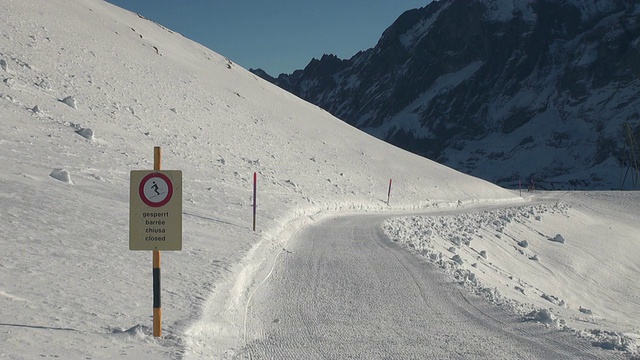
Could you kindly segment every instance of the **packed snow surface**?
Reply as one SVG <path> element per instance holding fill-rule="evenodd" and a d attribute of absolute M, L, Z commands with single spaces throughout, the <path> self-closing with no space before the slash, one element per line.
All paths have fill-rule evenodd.
<path fill-rule="evenodd" d="M 133 359 L 226 358 L 243 352 L 259 324 L 245 321 L 255 315 L 252 294 L 260 299 L 260 284 L 269 284 L 268 269 L 279 262 L 291 236 L 329 216 L 375 213 L 395 216 L 383 224 L 388 244 L 405 244 L 411 257 L 430 259 L 449 278 L 446 289 L 469 289 L 493 303 L 505 304 L 532 327 L 551 330 L 550 337 L 576 334 L 611 356 L 634 352 L 639 308 L 637 279 L 638 195 L 634 193 L 567 193 L 562 195 L 524 194 L 495 186 L 398 149 L 358 131 L 320 109 L 265 82 L 229 60 L 167 28 L 100 0 L 0 0 L 0 187 L 0 345 L 0 359 L 62 358 L 67 359 Z M 161 253 L 163 337 L 152 337 L 152 257 L 149 251 L 129 251 L 128 243 L 130 170 L 152 170 L 154 145 L 162 148 L 162 170 L 183 170 L 183 251 Z M 256 231 L 252 231 L 253 173 L 258 178 Z M 451 214 L 422 217 L 448 209 Z M 458 353 L 474 351 L 461 344 Z M 388 199 L 389 179 L 394 184 Z"/>

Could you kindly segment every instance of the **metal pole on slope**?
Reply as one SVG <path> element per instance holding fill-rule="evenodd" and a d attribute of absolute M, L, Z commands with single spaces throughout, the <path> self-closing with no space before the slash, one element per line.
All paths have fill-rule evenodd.
<path fill-rule="evenodd" d="M 258 173 L 254 172 L 253 180 L 253 231 L 257 230 L 256 229 L 256 205 L 257 183 L 257 174 Z"/>
<path fill-rule="evenodd" d="M 521 180 L 519 180 L 519 193 L 521 198 L 522 194 L 521 191 L 522 187 L 521 184 Z"/>
<path fill-rule="evenodd" d="M 161 283 L 160 272 L 161 268 L 160 264 L 161 256 L 159 250 L 154 250 L 153 253 L 153 337 L 162 337 L 162 322 L 161 299 Z M 158 172 L 161 168 L 161 148 L 157 146 L 154 149 L 154 170 Z"/>
<path fill-rule="evenodd" d="M 387 205 L 389 205 L 390 200 L 390 196 L 392 183 L 392 179 L 390 179 L 389 184 L 388 194 Z"/>

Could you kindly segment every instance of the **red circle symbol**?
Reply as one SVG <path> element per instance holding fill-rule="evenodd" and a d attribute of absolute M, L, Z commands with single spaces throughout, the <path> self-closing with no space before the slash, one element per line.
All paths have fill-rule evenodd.
<path fill-rule="evenodd" d="M 139 194 L 143 202 L 150 207 L 161 207 L 167 204 L 171 200 L 173 193 L 173 186 L 171 180 L 165 175 L 161 173 L 150 173 L 141 180 L 139 187 Z"/>

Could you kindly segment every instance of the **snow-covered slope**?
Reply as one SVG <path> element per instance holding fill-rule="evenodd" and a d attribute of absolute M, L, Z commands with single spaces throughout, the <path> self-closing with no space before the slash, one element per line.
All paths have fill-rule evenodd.
<path fill-rule="evenodd" d="M 235 280 L 250 281 L 253 263 L 288 239 L 287 232 L 320 212 L 401 210 L 513 199 L 516 194 L 390 146 L 357 130 L 321 110 L 260 79 L 217 54 L 164 27 L 99 0 L 1 0 L 0 25 L 0 236 L 0 357 L 131 358 L 178 356 L 184 351 L 185 335 L 201 314 L 201 308 L 212 294 L 242 301 L 246 284 Z M 149 338 L 151 307 L 151 253 L 128 251 L 129 171 L 153 168 L 153 146 L 162 146 L 162 168 L 183 170 L 183 251 L 162 253 L 164 338 Z M 251 231 L 252 173 L 258 172 L 258 232 Z M 390 207 L 386 204 L 388 182 L 393 178 Z M 234 319 L 237 314 L 231 311 L 220 318 Z"/>

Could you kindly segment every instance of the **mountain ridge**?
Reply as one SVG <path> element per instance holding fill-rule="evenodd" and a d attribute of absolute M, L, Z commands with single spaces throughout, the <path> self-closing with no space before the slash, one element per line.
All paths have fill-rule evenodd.
<path fill-rule="evenodd" d="M 632 188 L 637 185 L 638 172 L 634 160 L 638 155 L 637 140 L 640 136 L 640 115 L 634 109 L 640 105 L 640 55 L 640 6 L 626 1 L 608 0 L 594 4 L 583 0 L 537 1 L 474 0 L 470 1 L 444 0 L 404 12 L 382 35 L 376 46 L 343 60 L 331 54 L 312 60 L 305 69 L 273 77 L 261 75 L 267 80 L 298 96 L 323 108 L 344 121 L 368 133 L 402 148 L 502 186 L 512 187 L 523 181 L 534 181 L 548 189 L 563 188 L 598 189 Z"/>

